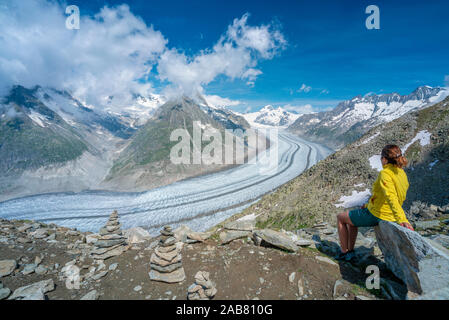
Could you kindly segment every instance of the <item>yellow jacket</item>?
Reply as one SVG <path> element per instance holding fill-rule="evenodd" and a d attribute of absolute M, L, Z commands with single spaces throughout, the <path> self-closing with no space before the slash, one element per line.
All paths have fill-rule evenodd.
<path fill-rule="evenodd" d="M 406 174 L 403 169 L 397 167 L 391 164 L 386 164 L 383 168 L 380 173 L 373 186 L 372 195 L 367 206 L 368 210 L 375 216 L 380 219 L 399 223 L 408 222 L 403 209 L 402 210 L 402 205 L 405 199 L 409 184 Z"/>

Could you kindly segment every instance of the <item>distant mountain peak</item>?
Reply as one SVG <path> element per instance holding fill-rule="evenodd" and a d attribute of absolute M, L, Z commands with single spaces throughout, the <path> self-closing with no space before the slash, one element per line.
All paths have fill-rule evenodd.
<path fill-rule="evenodd" d="M 290 112 L 286 110 L 281 107 L 277 107 L 277 108 L 272 105 L 267 105 L 263 107 L 263 108 L 256 112 L 244 114 L 245 119 L 253 126 L 277 126 L 284 127 L 289 125 L 295 121 L 300 115 Z"/>

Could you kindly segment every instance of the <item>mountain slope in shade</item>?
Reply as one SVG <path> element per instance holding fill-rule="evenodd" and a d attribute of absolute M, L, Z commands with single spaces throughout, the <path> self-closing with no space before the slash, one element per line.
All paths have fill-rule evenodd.
<path fill-rule="evenodd" d="M 96 187 L 104 178 L 111 165 L 111 161 L 116 144 L 124 140 L 118 136 L 126 133 L 126 128 L 116 119 L 98 115 L 92 110 L 86 107 L 67 93 L 44 89 L 40 87 L 29 89 L 16 85 L 2 100 L 0 107 L 0 200 L 21 196 L 39 193 L 66 191 L 78 191 Z"/>
<path fill-rule="evenodd" d="M 3 175 L 18 174 L 28 169 L 36 169 L 42 166 L 61 163 L 78 158 L 83 152 L 88 150 L 88 144 L 66 121 L 40 101 L 36 96 L 36 89 L 31 90 L 17 85 L 11 91 L 9 95 L 3 99 L 0 111 L 0 171 Z"/>
<path fill-rule="evenodd" d="M 120 154 L 104 183 L 103 187 L 121 190 L 146 190 L 153 187 L 164 185 L 186 178 L 223 169 L 228 165 L 216 164 L 207 165 L 193 164 L 173 164 L 170 160 L 170 151 L 179 141 L 170 142 L 170 135 L 176 129 L 186 129 L 193 137 L 193 121 L 200 121 L 203 131 L 208 127 L 217 128 L 223 134 L 227 124 L 231 122 L 234 126 L 238 126 L 230 119 L 225 117 L 228 121 L 217 121 L 213 114 L 199 105 L 192 99 L 184 97 L 166 103 L 159 108 L 151 119 L 141 128 L 135 134 L 126 148 Z M 209 143 L 203 141 L 203 147 Z"/>
<path fill-rule="evenodd" d="M 276 108 L 268 104 L 259 111 L 251 113 L 243 114 L 243 117 L 253 126 L 261 126 L 259 125 L 284 127 L 293 123 L 300 115 L 286 111 L 280 107 Z"/>
<path fill-rule="evenodd" d="M 423 86 L 418 88 L 410 94 L 402 96 L 396 93 L 378 95 L 374 94 L 363 96 L 358 96 L 350 100 L 341 102 L 334 110 L 312 114 L 307 114 L 300 117 L 287 129 L 291 132 L 311 140 L 322 143 L 332 148 L 337 149 L 358 139 L 369 130 L 377 125 L 391 121 L 411 111 L 415 111 L 440 101 L 449 95 L 449 90 L 445 88 Z"/>
<path fill-rule="evenodd" d="M 291 230 L 320 221 L 328 221 L 335 222 L 336 216 L 341 211 L 362 205 L 368 200 L 373 182 L 377 179 L 379 155 L 383 147 L 388 144 L 398 144 L 402 149 L 409 161 L 409 165 L 405 170 L 409 180 L 410 186 L 404 206 L 405 211 L 409 210 L 414 201 L 443 206 L 449 205 L 449 97 L 430 107 L 408 113 L 399 118 L 375 127 L 357 141 L 343 148 L 317 164 L 245 210 L 241 215 L 252 214 L 256 215 L 260 226 L 277 227 Z"/>

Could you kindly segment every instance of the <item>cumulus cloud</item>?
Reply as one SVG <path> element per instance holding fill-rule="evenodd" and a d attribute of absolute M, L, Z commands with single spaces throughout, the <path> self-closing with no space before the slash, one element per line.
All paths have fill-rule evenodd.
<path fill-rule="evenodd" d="M 234 20 L 212 48 L 203 50 L 193 56 L 188 56 L 180 49 L 167 47 L 168 40 L 151 25 L 147 25 L 141 18 L 133 14 L 127 4 L 112 7 L 106 6 L 93 16 L 84 15 L 81 7 L 80 30 L 70 30 L 66 28 L 65 6 L 55 1 L 45 0 L 30 0 L 24 1 L 4 0 L 0 6 L 0 90 L 18 84 L 28 87 L 39 85 L 69 90 L 80 100 L 90 105 L 117 108 L 127 105 L 132 102 L 136 94 L 145 96 L 155 92 L 151 84 L 156 71 L 159 79 L 166 82 L 167 88 L 163 93 L 168 96 L 184 94 L 191 96 L 204 93 L 203 87 L 221 75 L 233 79 L 240 79 L 253 87 L 257 77 L 263 72 L 256 67 L 259 61 L 265 59 L 271 59 L 286 46 L 286 41 L 278 28 L 270 25 L 248 26 L 248 14 Z"/>
<path fill-rule="evenodd" d="M 286 41 L 280 31 L 271 25 L 251 26 L 246 23 L 250 15 L 246 14 L 239 19 L 235 19 L 226 32 L 211 49 L 204 50 L 191 58 L 175 48 L 165 51 L 160 57 L 157 68 L 160 79 L 165 80 L 172 84 L 168 92 L 181 92 L 190 95 L 203 92 L 203 86 L 213 81 L 218 75 L 223 75 L 232 79 L 239 79 L 246 80 L 249 86 L 253 86 L 256 79 L 263 71 L 255 68 L 261 59 L 271 59 L 286 46 Z"/>
<path fill-rule="evenodd" d="M 239 105 L 242 103 L 238 100 L 233 100 L 226 98 L 221 97 L 217 95 L 205 95 L 204 97 L 209 105 L 217 107 L 227 107 Z"/>
<path fill-rule="evenodd" d="M 115 103 L 119 105 L 128 103 L 134 94 L 148 94 L 152 87 L 147 83 L 138 81 L 148 74 L 160 55 L 165 49 L 167 41 L 159 31 L 155 31 L 152 26 L 147 26 L 143 20 L 132 14 L 127 4 L 111 8 L 106 6 L 93 16 L 81 16 L 80 30 L 70 30 L 65 27 L 65 7 L 55 2 L 48 2 L 44 0 L 24 1 L 7 1 L 0 7 L 0 29 L 2 33 L 0 40 L 0 82 L 4 88 L 16 84 L 28 87 L 39 85 L 71 90 L 76 96 L 90 104 L 100 105 L 112 100 L 107 98 L 112 96 Z"/>
<path fill-rule="evenodd" d="M 303 92 L 307 93 L 311 91 L 312 89 L 312 87 L 311 86 L 307 86 L 304 82 L 301 87 L 296 91 L 299 92 Z"/>
<path fill-rule="evenodd" d="M 4 105 L 0 104 L 0 119 L 4 118 L 9 119 L 11 119 L 21 115 L 23 113 L 16 111 L 16 110 L 14 106 L 9 104 L 8 105 Z"/>

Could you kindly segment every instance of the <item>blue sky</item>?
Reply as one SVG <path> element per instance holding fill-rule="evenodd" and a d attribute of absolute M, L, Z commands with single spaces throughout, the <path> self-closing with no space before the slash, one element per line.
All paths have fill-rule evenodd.
<path fill-rule="evenodd" d="M 420 85 L 443 86 L 445 77 L 449 72 L 449 25 L 447 21 L 449 9 L 449 1 L 444 0 L 420 1 L 346 1 L 291 1 L 215 1 L 211 0 L 119 1 L 92 0 L 88 1 L 69 0 L 68 4 L 78 4 L 82 15 L 93 15 L 106 5 L 115 6 L 124 3 L 128 4 L 131 12 L 159 31 L 168 42 L 167 47 L 181 51 L 187 57 L 193 57 L 203 50 L 212 48 L 234 20 L 242 17 L 245 13 L 249 13 L 248 25 L 270 24 L 282 33 L 288 45 L 268 59 L 258 59 L 256 68 L 262 72 L 251 87 L 246 79 L 232 79 L 220 74 L 203 88 L 208 95 L 216 95 L 241 102 L 235 109 L 242 111 L 251 107 L 253 111 L 267 104 L 298 106 L 310 104 L 317 110 L 335 106 L 338 102 L 360 94 L 397 92 L 401 94 L 408 94 Z M 375 3 L 380 9 L 380 30 L 367 30 L 365 26 L 365 7 Z M 157 78 L 158 71 L 156 66 L 149 77 L 154 87 L 160 89 L 167 84 L 167 80 L 163 81 Z M 299 90 L 303 86 L 306 90 Z"/>

